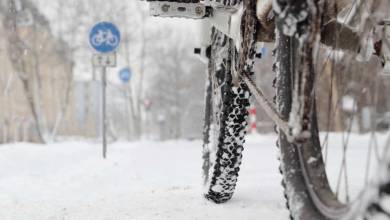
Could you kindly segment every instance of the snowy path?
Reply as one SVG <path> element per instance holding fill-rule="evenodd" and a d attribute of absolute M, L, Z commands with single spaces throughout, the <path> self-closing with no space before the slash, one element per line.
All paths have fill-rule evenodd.
<path fill-rule="evenodd" d="M 107 220 L 138 219 L 152 220 L 175 219 L 179 220 L 238 219 L 248 220 L 255 219 L 287 219 L 287 213 L 284 208 L 284 202 L 280 185 L 281 178 L 277 170 L 278 164 L 276 158 L 275 137 L 270 136 L 249 140 L 245 152 L 244 162 L 236 194 L 231 202 L 221 205 L 212 204 L 201 197 L 201 177 L 200 173 L 201 159 L 200 142 L 179 141 L 160 143 L 156 142 L 118 143 L 110 145 L 109 158 L 105 161 L 100 158 L 100 145 L 82 142 L 54 144 L 45 146 L 26 144 L 19 144 L 0 146 L 0 220 L 57 220 L 63 219 L 98 220 L 102 219 Z"/>

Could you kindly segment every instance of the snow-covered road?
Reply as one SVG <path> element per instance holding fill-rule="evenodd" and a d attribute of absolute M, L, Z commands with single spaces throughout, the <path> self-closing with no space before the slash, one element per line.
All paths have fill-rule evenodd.
<path fill-rule="evenodd" d="M 0 145 L 0 220 L 125 220 L 130 219 L 157 220 L 172 219 L 176 220 L 240 219 L 247 220 L 256 219 L 288 220 L 288 214 L 284 207 L 281 184 L 281 177 L 278 172 L 277 154 L 274 136 L 249 138 L 246 146 L 241 174 L 235 196 L 229 203 L 221 205 L 212 204 L 202 198 L 201 169 L 201 141 L 146 142 L 130 143 L 116 143 L 109 146 L 109 156 L 107 160 L 101 159 L 101 146 L 97 143 L 71 142 L 55 144 L 45 146 L 28 144 Z"/>

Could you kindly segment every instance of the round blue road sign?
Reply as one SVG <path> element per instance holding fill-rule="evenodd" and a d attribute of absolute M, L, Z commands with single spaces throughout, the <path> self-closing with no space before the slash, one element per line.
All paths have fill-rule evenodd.
<path fill-rule="evenodd" d="M 127 83 L 131 80 L 131 72 L 130 68 L 123 68 L 119 73 L 119 78 L 120 78 L 122 82 Z"/>
<path fill-rule="evenodd" d="M 97 52 L 102 53 L 107 53 L 114 52 L 118 47 L 120 43 L 121 37 L 120 31 L 119 30 L 113 23 L 107 22 L 101 22 L 97 24 L 91 29 L 89 36 L 89 40 L 90 44 Z"/>
<path fill-rule="evenodd" d="M 265 56 L 267 55 L 267 48 L 266 47 L 262 47 L 261 50 L 262 55 Z"/>

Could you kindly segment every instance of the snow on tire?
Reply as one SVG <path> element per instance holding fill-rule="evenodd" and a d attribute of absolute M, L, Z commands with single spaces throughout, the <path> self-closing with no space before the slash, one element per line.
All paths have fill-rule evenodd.
<path fill-rule="evenodd" d="M 210 128 L 210 141 L 205 141 L 203 154 L 204 162 L 203 166 L 205 181 L 205 197 L 210 200 L 216 203 L 222 203 L 230 200 L 234 192 L 238 178 L 238 173 L 241 165 L 244 140 L 248 123 L 247 124 L 249 102 L 250 94 L 246 85 L 242 82 L 235 87 L 232 82 L 231 65 L 232 61 L 231 40 L 220 32 L 215 29 L 213 31 L 210 63 L 209 70 L 212 88 L 211 103 L 213 116 L 209 126 L 206 125 L 205 128 Z"/>

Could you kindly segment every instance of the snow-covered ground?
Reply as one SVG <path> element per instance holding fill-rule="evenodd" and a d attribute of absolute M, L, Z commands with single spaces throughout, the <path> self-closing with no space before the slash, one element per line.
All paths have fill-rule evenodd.
<path fill-rule="evenodd" d="M 288 213 L 285 208 L 277 159 L 276 136 L 272 135 L 250 136 L 246 144 L 242 168 L 236 192 L 232 200 L 226 204 L 218 205 L 209 202 L 202 198 L 201 169 L 201 141 L 178 141 L 158 142 L 116 143 L 109 145 L 109 155 L 107 161 L 101 158 L 101 147 L 99 143 L 85 142 L 69 142 L 46 145 L 20 144 L 0 145 L 0 220 L 131 220 L 135 219 L 146 220 L 187 220 L 241 219 L 248 220 L 257 219 L 288 220 Z M 369 154 L 374 158 L 375 152 L 369 153 L 367 145 L 371 139 L 370 135 L 350 135 L 349 160 L 350 174 L 349 190 L 356 195 L 364 184 L 364 169 L 367 165 L 365 161 Z M 329 152 L 328 167 L 329 175 L 333 188 L 337 185 L 343 148 L 339 144 L 346 140 L 341 135 L 333 134 L 329 139 Z M 380 149 L 389 135 L 382 134 L 378 138 L 378 145 Z"/>
<path fill-rule="evenodd" d="M 7 220 L 109 220 L 136 219 L 155 220 L 173 219 L 177 220 L 196 219 L 202 220 L 215 219 L 270 219 L 274 220 L 287 219 L 288 214 L 284 207 L 284 201 L 280 184 L 281 178 L 278 172 L 277 155 L 274 136 L 251 138 L 247 144 L 241 173 L 236 193 L 233 199 L 228 204 L 216 205 L 203 199 L 201 179 L 201 141 L 146 142 L 130 143 L 117 143 L 109 145 L 109 156 L 107 160 L 101 159 L 101 146 L 97 143 L 69 142 L 45 146 L 41 145 L 25 144 L 0 145 L 0 220 Z"/>

